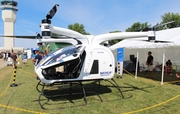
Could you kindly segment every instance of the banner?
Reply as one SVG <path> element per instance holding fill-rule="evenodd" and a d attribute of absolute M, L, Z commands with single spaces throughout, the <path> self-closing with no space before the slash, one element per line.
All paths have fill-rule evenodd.
<path fill-rule="evenodd" d="M 123 67 L 124 55 L 124 48 L 118 48 L 117 51 L 117 74 L 118 76 L 122 76 L 123 71 Z"/>

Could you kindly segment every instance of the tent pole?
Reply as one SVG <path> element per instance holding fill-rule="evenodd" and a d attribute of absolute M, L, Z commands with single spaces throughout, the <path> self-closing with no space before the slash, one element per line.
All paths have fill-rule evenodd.
<path fill-rule="evenodd" d="M 162 71 L 161 84 L 162 85 L 163 85 L 164 73 L 164 66 L 165 62 L 164 64 L 165 58 L 165 53 L 163 51 L 163 58 Z"/>
<path fill-rule="evenodd" d="M 138 58 L 139 54 L 137 51 L 137 55 L 136 64 L 136 70 L 135 75 L 135 79 L 137 79 L 137 75 L 138 65 L 138 60 L 139 56 Z"/>

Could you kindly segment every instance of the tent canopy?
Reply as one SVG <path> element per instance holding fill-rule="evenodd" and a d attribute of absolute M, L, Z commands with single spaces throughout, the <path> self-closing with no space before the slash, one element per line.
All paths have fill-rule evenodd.
<path fill-rule="evenodd" d="M 124 60 L 130 60 L 130 55 L 137 55 L 137 51 L 139 54 L 139 59 L 140 65 L 145 65 L 146 61 L 148 54 L 147 56 L 148 51 L 151 51 L 154 58 L 154 67 L 157 63 L 159 64 L 163 63 L 163 53 L 165 53 L 165 60 L 166 62 L 169 58 L 172 61 L 173 65 L 177 65 L 180 66 L 180 31 L 180 27 L 177 28 L 169 29 L 158 31 L 156 31 L 156 40 L 165 41 L 169 41 L 172 43 L 155 43 L 143 41 L 141 40 L 145 40 L 149 39 L 147 37 L 141 38 L 137 38 L 125 39 L 116 44 L 109 47 L 112 50 L 114 50 L 114 54 L 116 58 L 116 54 L 115 50 L 118 48 L 124 48 Z M 180 68 L 179 66 L 179 70 L 180 72 Z"/>

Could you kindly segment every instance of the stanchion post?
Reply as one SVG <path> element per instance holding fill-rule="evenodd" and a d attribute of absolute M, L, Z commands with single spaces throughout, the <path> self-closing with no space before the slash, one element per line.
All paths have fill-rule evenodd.
<path fill-rule="evenodd" d="M 13 78 L 13 83 L 9 86 L 11 87 L 15 87 L 19 85 L 15 84 L 16 74 L 16 72 L 17 66 L 14 67 Z"/>
<path fill-rule="evenodd" d="M 117 78 L 122 78 L 120 71 L 121 72 L 120 66 L 120 62 L 118 60 L 117 67 Z"/>

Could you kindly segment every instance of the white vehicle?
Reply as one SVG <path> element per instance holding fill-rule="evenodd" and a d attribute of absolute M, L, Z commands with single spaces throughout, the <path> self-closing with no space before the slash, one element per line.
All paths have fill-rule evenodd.
<path fill-rule="evenodd" d="M 37 90 L 40 92 L 39 101 L 40 107 L 44 108 L 40 101 L 41 95 L 46 96 L 43 92 L 44 90 L 44 86 L 59 83 L 66 83 L 79 82 L 83 90 L 84 98 L 87 105 L 86 94 L 84 87 L 82 83 L 84 81 L 94 81 L 92 80 L 98 81 L 105 80 L 109 82 L 114 85 L 118 89 L 122 96 L 124 99 L 124 97 L 119 87 L 113 78 L 115 73 L 115 62 L 114 55 L 108 47 L 101 45 L 101 43 L 109 40 L 129 38 L 149 37 L 151 40 L 155 40 L 155 35 L 154 31 L 142 32 L 128 32 L 112 33 L 93 36 L 94 35 L 85 35 L 78 33 L 78 32 L 63 28 L 53 26 L 50 19 L 53 17 L 57 10 L 58 5 L 55 5 L 49 13 L 47 14 L 46 19 L 42 20 L 41 28 L 42 34 L 42 39 L 37 39 L 38 43 L 46 43 L 47 46 L 49 42 L 67 42 L 73 45 L 51 52 L 48 57 L 44 58 L 35 68 L 35 72 L 40 80 L 37 86 Z M 38 85 L 41 85 L 40 82 L 44 83 L 42 91 L 38 90 Z M 51 37 L 51 33 L 60 35 L 60 38 L 56 37 L 55 39 Z M 58 70 L 59 67 L 62 70 Z M 98 95 L 101 100 L 100 96 Z"/>
<path fill-rule="evenodd" d="M 40 80 L 36 87 L 39 92 L 40 92 L 39 101 L 41 108 L 44 108 L 41 102 L 41 96 L 49 97 L 44 93 L 44 87 L 50 85 L 57 84 L 57 83 L 61 84 L 68 83 L 72 84 L 72 82 L 79 82 L 83 91 L 84 99 L 87 105 L 86 92 L 84 87 L 82 83 L 84 81 L 99 81 L 105 80 L 109 82 L 115 86 L 118 90 L 122 96 L 124 99 L 124 97 L 118 85 L 113 78 L 115 73 L 115 59 L 113 54 L 110 49 L 101 43 L 105 42 L 109 40 L 119 39 L 132 38 L 149 37 L 149 40 L 154 41 L 155 39 L 155 31 L 141 32 L 128 32 L 112 33 L 97 35 L 96 36 L 90 35 L 84 35 L 72 30 L 67 29 L 54 26 L 50 23 L 52 18 L 56 12 L 59 5 L 55 5 L 46 16 L 46 19 L 43 19 L 41 26 L 42 36 L 36 36 L 37 40 L 37 43 L 43 43 L 48 46 L 48 42 L 61 42 L 70 43 L 73 45 L 51 52 L 47 57 L 42 59 L 38 65 L 34 69 L 37 75 Z M 55 37 L 51 37 L 51 32 L 60 36 Z M 42 85 L 42 90 L 39 90 L 37 86 Z M 34 36 L 31 37 L 27 36 L 23 38 L 33 38 Z M 101 100 L 102 101 L 101 97 L 96 93 Z M 56 94 L 52 96 L 57 96 Z M 16 36 L 19 37 L 23 36 Z"/>

